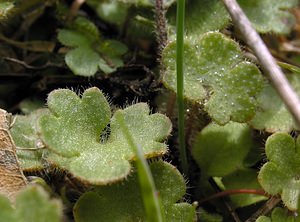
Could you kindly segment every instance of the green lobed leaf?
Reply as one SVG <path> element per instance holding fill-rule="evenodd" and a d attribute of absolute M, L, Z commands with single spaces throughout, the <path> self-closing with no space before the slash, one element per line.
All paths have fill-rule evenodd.
<path fill-rule="evenodd" d="M 298 217 L 296 216 L 291 215 L 286 209 L 281 208 L 277 207 L 278 208 L 273 209 L 271 216 L 271 218 L 270 218 L 266 216 L 261 216 L 255 221 L 258 222 L 299 222 L 300 220 L 299 215 Z"/>
<path fill-rule="evenodd" d="M 92 22 L 88 19 L 84 17 L 77 17 L 72 25 L 75 29 L 77 31 L 84 35 L 87 38 L 94 42 L 100 39 L 100 33 L 97 26 Z"/>
<path fill-rule="evenodd" d="M 290 113 L 287 109 L 279 96 L 274 88 L 270 84 L 266 84 L 259 97 L 258 98 L 258 108 L 255 117 L 249 122 L 251 126 L 257 129 L 266 131 L 272 133 L 281 131 L 282 132 L 290 132 L 293 130 L 299 130 L 300 128 Z M 295 74 L 288 76 L 289 81 L 297 93 L 300 94 L 300 76 Z"/>
<path fill-rule="evenodd" d="M 106 61 L 101 58 L 100 59 L 98 64 L 99 68 L 100 69 L 105 73 L 107 74 L 112 72 L 115 71 L 115 68 L 110 67 L 106 62 Z"/>
<path fill-rule="evenodd" d="M 0 196 L 0 209 L 1 207 L 0 215 L 1 221 L 10 222 L 58 222 L 62 221 L 62 207 L 60 202 L 56 200 L 50 200 L 48 194 L 42 189 L 36 186 L 29 186 L 20 192 L 19 192 L 16 198 L 16 202 L 14 208 L 11 204 L 8 199 L 3 196 Z"/>
<path fill-rule="evenodd" d="M 136 144 L 125 122 L 123 117 L 122 112 L 118 112 L 115 116 L 119 124 L 128 143 L 132 149 L 136 157 L 136 166 L 140 191 L 142 193 L 143 205 L 146 212 L 146 218 L 150 221 L 165 222 L 165 217 L 163 208 L 161 202 L 160 196 L 157 195 L 157 191 L 154 182 L 152 174 L 149 166 L 145 158 L 141 147 Z"/>
<path fill-rule="evenodd" d="M 122 43 L 118 41 L 114 40 L 104 40 L 100 41 L 100 35 L 98 30 L 96 26 L 88 20 L 80 17 L 76 20 L 74 25 L 77 30 L 59 29 L 57 38 L 60 42 L 65 45 L 69 47 L 76 48 L 67 52 L 65 58 L 65 62 L 75 75 L 86 76 L 93 76 L 97 72 L 98 68 L 107 74 L 115 71 L 118 67 L 123 66 L 123 62 L 121 56 L 127 52 L 128 48 Z"/>
<path fill-rule="evenodd" d="M 110 22 L 108 23 L 114 24 L 120 27 L 124 24 L 128 15 L 128 12 L 130 5 L 129 5 L 122 1 L 113 1 L 101 2 L 93 0 L 87 0 L 87 2 L 96 12 L 99 17 L 105 21 Z"/>
<path fill-rule="evenodd" d="M 259 70 L 255 65 L 249 62 L 243 61 L 242 53 L 237 43 L 218 32 L 209 32 L 196 39 L 188 39 L 185 41 L 184 64 L 184 79 L 185 97 L 190 100 L 196 102 L 203 103 L 204 108 L 213 119 L 220 124 L 224 124 L 230 121 L 244 122 L 250 120 L 255 113 L 256 105 L 256 98 L 262 87 L 263 80 Z M 176 53 L 175 46 L 175 42 L 171 42 L 165 48 L 162 55 L 162 62 L 166 69 L 163 81 L 167 88 L 176 91 L 176 74 L 175 57 Z"/>
<path fill-rule="evenodd" d="M 245 0 L 238 0 L 238 2 L 253 25 L 258 31 L 263 33 L 272 32 L 284 34 L 288 34 L 293 26 L 295 22 L 294 16 L 287 10 L 293 7 L 296 7 L 298 3 L 298 0 L 251 0 L 253 1 Z"/>
<path fill-rule="evenodd" d="M 42 160 L 47 154 L 47 149 L 38 149 L 43 148 L 43 145 L 40 138 L 38 134 L 38 126 L 37 122 L 40 117 L 49 113 L 48 109 L 39 109 L 34 111 L 28 115 L 18 115 L 14 116 L 15 120 L 14 124 L 10 130 L 11 134 L 17 148 L 21 148 L 21 149 L 17 149 L 17 153 L 18 159 L 23 170 L 28 171 L 32 171 L 44 169 Z M 38 150 L 20 150 L 23 148 L 28 149 L 36 149 Z"/>
<path fill-rule="evenodd" d="M 76 31 L 65 29 L 62 29 L 58 30 L 58 33 L 57 37 L 58 39 L 63 45 L 71 47 L 90 46 L 92 43 L 92 41 L 85 36 L 83 34 Z"/>
<path fill-rule="evenodd" d="M 124 221 L 146 221 L 146 214 L 143 208 L 143 203 L 141 193 L 139 189 L 137 172 L 130 176 L 126 182 L 108 186 L 98 187 L 93 190 L 82 195 L 77 202 L 73 210 L 75 219 L 77 222 L 86 221 L 92 222 L 101 221 L 109 221 L 113 222 Z M 195 215 L 195 210 L 192 205 L 179 201 L 185 193 L 186 187 L 184 179 L 175 167 L 163 161 L 156 161 L 149 164 L 155 183 L 155 185 L 161 198 L 166 216 L 166 221 L 179 222 L 194 221 Z"/>
<path fill-rule="evenodd" d="M 97 72 L 98 68 L 98 64 L 100 60 L 100 56 L 93 50 L 89 47 L 81 46 L 77 48 L 70 51 L 66 54 L 65 59 L 66 63 L 75 75 L 88 76 L 92 76 Z"/>
<path fill-rule="evenodd" d="M 245 124 L 231 122 L 223 126 L 220 126 L 214 123 L 212 123 L 205 127 L 198 135 L 192 149 L 192 154 L 195 160 L 201 169 L 201 172 L 206 176 L 222 177 L 234 172 L 239 169 L 244 169 L 244 160 L 249 152 L 253 145 L 250 128 Z"/>
<path fill-rule="evenodd" d="M 257 180 L 257 171 L 252 169 L 242 169 L 234 172 L 222 178 L 222 181 L 226 189 L 262 189 Z M 261 195 L 251 194 L 237 194 L 239 195 L 234 195 L 230 196 L 231 201 L 235 207 L 243 207 L 268 199 L 267 197 Z"/>
<path fill-rule="evenodd" d="M 250 0 L 237 0 L 239 4 L 257 31 L 262 33 L 273 32 L 283 34 L 288 34 L 295 23 L 295 18 L 289 11 L 289 9 L 297 6 L 299 0 Z M 197 36 L 209 31 L 221 30 L 230 24 L 230 17 L 221 1 L 215 0 L 189 0 L 186 4 L 186 12 L 185 27 L 187 34 Z M 176 19 L 176 7 L 174 6 L 168 10 L 167 17 L 171 26 L 175 31 Z"/>
<path fill-rule="evenodd" d="M 109 39 L 111 40 L 107 40 L 103 41 L 99 48 L 99 52 L 100 51 L 108 55 L 113 56 L 120 56 L 124 54 L 128 51 L 128 47 L 124 44 L 119 41 L 113 40 Z"/>
<path fill-rule="evenodd" d="M 272 195 L 280 194 L 283 202 L 287 207 L 289 209 L 295 211 L 299 208 L 300 184 L 299 176 L 300 168 L 300 155 L 299 151 L 300 147 L 300 137 L 298 137 L 296 141 L 289 135 L 284 133 L 276 133 L 267 138 L 265 149 L 267 157 L 269 161 L 263 165 L 263 166 L 260 170 L 258 177 L 259 182 L 263 188 L 266 192 Z"/>
<path fill-rule="evenodd" d="M 185 24 L 185 29 L 188 35 L 198 35 L 203 34 L 209 31 L 219 30 L 225 27 L 229 22 L 230 18 L 223 5 L 221 1 L 217 0 L 189 0 L 186 4 L 186 13 Z M 176 6 L 169 8 L 167 15 L 168 20 L 175 30 L 176 20 Z"/>
<path fill-rule="evenodd" d="M 49 149 L 54 151 L 48 159 L 54 163 L 67 170 L 79 179 L 94 184 L 106 184 L 120 180 L 126 177 L 130 172 L 131 167 L 130 163 L 135 157 L 133 152 L 122 132 L 114 115 L 110 120 L 111 114 L 109 104 L 100 90 L 94 87 L 86 90 L 83 94 L 81 100 L 73 91 L 65 89 L 52 91 L 48 98 L 48 104 L 51 114 L 40 118 L 41 138 Z M 171 129 L 171 122 L 167 117 L 161 114 L 155 114 L 149 115 L 150 110 L 147 104 L 143 103 L 139 103 L 115 112 L 122 112 L 126 123 L 137 144 L 142 147 L 146 157 L 161 156 L 167 151 L 167 145 L 161 142 L 169 135 Z M 110 136 L 106 141 L 100 142 L 100 137 L 107 132 L 102 130 L 110 123 Z"/>

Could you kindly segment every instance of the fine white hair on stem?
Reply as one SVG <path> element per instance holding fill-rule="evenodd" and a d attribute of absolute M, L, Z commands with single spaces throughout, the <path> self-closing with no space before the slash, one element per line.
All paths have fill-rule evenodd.
<path fill-rule="evenodd" d="M 236 1 L 237 0 L 222 0 L 233 21 L 242 34 L 246 42 L 249 46 L 254 52 L 256 56 L 259 61 L 262 68 L 269 78 L 274 87 L 286 106 L 293 116 L 300 125 L 300 101 L 297 95 L 289 83 L 287 79 L 271 54 L 262 40 L 259 35 L 252 26 L 250 22 Z"/>

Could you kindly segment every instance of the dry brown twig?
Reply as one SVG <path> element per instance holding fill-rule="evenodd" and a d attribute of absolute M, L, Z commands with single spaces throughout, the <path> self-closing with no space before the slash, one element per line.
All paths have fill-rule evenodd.
<path fill-rule="evenodd" d="M 284 103 L 295 119 L 300 126 L 300 101 L 297 95 L 289 83 L 282 71 L 276 63 L 275 59 L 272 56 L 266 46 L 262 40 L 259 35 L 252 26 L 250 22 L 236 1 L 237 0 L 223 0 L 223 2 L 233 21 L 233 22 L 238 28 L 242 34 L 246 42 L 253 51 L 258 59 L 262 68 L 269 78 L 274 87 L 280 96 Z"/>

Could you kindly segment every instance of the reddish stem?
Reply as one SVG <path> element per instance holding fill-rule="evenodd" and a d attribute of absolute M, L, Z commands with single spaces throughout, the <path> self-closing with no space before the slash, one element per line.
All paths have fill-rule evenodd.
<path fill-rule="evenodd" d="M 203 204 L 205 202 L 218 198 L 231 195 L 244 194 L 254 194 L 269 197 L 271 196 L 264 192 L 264 190 L 260 189 L 230 189 L 232 190 L 227 190 L 214 194 L 199 201 L 199 205 Z"/>

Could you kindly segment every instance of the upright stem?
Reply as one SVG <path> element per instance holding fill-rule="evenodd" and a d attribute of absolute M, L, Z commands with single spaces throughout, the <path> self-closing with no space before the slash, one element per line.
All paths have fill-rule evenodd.
<path fill-rule="evenodd" d="M 256 31 L 255 31 L 250 22 L 236 1 L 237 0 L 222 0 L 227 9 L 235 25 L 238 27 L 247 43 L 251 47 L 259 61 L 263 69 L 268 76 L 274 87 L 286 106 L 289 110 L 299 125 L 300 123 L 300 101 L 297 95 L 289 83 L 287 79 L 268 50 L 266 46 Z"/>
<path fill-rule="evenodd" d="M 187 175 L 188 173 L 188 167 L 185 142 L 184 111 L 184 100 L 183 96 L 184 88 L 184 75 L 183 77 L 184 72 L 183 68 L 184 38 L 184 24 L 185 4 L 185 0 L 177 0 L 177 20 L 176 55 L 176 59 L 177 81 L 177 93 L 178 115 L 178 125 L 179 139 L 179 143 L 180 159 L 183 173 Z"/>

